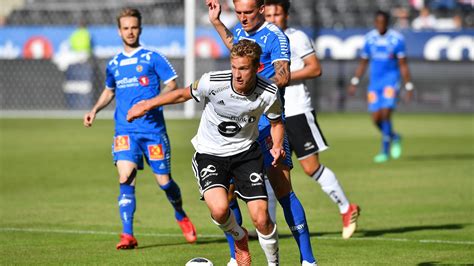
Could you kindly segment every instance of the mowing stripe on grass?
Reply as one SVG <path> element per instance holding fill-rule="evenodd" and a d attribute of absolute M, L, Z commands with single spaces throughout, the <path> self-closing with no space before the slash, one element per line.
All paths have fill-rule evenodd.
<path fill-rule="evenodd" d="M 426 244 L 442 244 L 465 245 L 474 245 L 474 241 L 454 241 L 446 240 L 424 239 L 417 239 L 395 238 L 371 237 L 354 237 L 349 240 L 345 240 L 339 237 L 332 237 L 318 236 L 315 238 L 326 240 L 358 241 L 378 241 L 401 242 L 412 242 Z M 7 232 L 23 232 L 46 233 L 80 234 L 101 235 L 118 235 L 118 232 L 99 231 L 85 230 L 54 229 L 27 228 L 0 228 L 0 231 Z M 166 237 L 182 237 L 182 234 L 151 233 L 138 233 L 134 235 L 141 236 Z M 223 234 L 198 234 L 198 237 L 203 238 L 224 238 Z"/>

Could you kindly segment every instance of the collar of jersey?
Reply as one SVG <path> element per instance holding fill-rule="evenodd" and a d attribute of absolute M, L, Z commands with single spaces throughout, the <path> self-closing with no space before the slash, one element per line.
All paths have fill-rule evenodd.
<path fill-rule="evenodd" d="M 252 35 L 260 31 L 264 28 L 269 24 L 266 20 L 257 30 L 250 32 L 246 32 L 244 29 L 244 33 L 245 32 L 247 36 Z"/>
<path fill-rule="evenodd" d="M 241 96 L 250 96 L 255 90 L 257 86 L 258 78 L 258 77 L 257 75 L 256 82 L 254 88 L 250 90 L 247 94 L 243 94 L 236 91 L 233 87 L 233 81 L 232 83 L 233 79 L 231 74 L 231 78 L 230 85 L 233 92 Z"/>
<path fill-rule="evenodd" d="M 128 53 L 125 51 L 122 52 L 123 55 L 127 57 L 131 57 L 133 56 L 142 49 L 143 49 L 143 46 L 140 46 L 138 47 L 132 51 Z"/>

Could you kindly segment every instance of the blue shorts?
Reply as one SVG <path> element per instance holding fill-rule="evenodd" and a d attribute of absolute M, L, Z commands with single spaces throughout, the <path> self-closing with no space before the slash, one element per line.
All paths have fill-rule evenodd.
<path fill-rule="evenodd" d="M 374 112 L 378 111 L 382 109 L 395 109 L 396 107 L 399 91 L 398 84 L 388 84 L 375 88 L 369 88 L 367 94 L 368 108 L 369 112 Z"/>
<path fill-rule="evenodd" d="M 260 145 L 260 147 L 262 151 L 264 162 L 264 167 L 265 169 L 271 166 L 274 159 L 270 152 L 271 149 L 273 145 L 273 143 L 270 132 L 271 125 L 260 130 L 259 131 L 259 135 L 257 140 Z M 291 170 L 293 167 L 293 165 L 291 157 L 291 152 L 289 142 L 287 137 L 285 133 L 284 140 L 284 149 L 286 153 L 286 158 L 281 162 L 285 165 L 287 165 Z"/>
<path fill-rule="evenodd" d="M 113 159 L 115 163 L 119 160 L 124 160 L 133 162 L 137 164 L 139 171 L 144 168 L 143 158 L 144 156 L 148 164 L 152 169 L 153 173 L 158 174 L 169 174 L 171 169 L 170 161 L 170 146 L 168 137 L 166 133 L 123 133 L 125 134 L 116 133 L 112 146 Z"/>

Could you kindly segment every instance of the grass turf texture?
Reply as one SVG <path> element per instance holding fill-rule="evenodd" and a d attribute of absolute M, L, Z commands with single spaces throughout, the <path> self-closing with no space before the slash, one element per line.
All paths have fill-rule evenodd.
<path fill-rule="evenodd" d="M 197 244 L 187 245 L 174 219 L 171 207 L 164 194 L 157 186 L 148 168 L 139 173 L 137 188 L 137 211 L 135 215 L 135 231 L 140 249 L 125 251 L 114 250 L 121 228 L 117 204 L 118 184 L 116 171 L 112 164 L 110 154 L 114 123 L 110 120 L 98 120 L 91 129 L 83 129 L 81 120 L 0 119 L 0 264 L 138 264 L 183 265 L 191 258 L 201 256 L 209 258 L 216 265 L 224 265 L 228 260 L 227 244 L 219 229 L 211 222 L 207 208 L 198 198 L 197 184 L 191 169 L 191 158 L 194 151 L 189 141 L 197 130 L 198 120 L 169 120 L 167 124 L 172 146 L 172 162 L 173 176 L 181 187 L 185 209 L 195 224 L 200 237 Z M 292 175 L 293 185 L 305 208 L 312 236 L 313 249 L 321 265 L 400 264 L 398 265 L 465 264 L 474 263 L 474 204 L 473 200 L 474 118 L 468 115 L 418 115 L 396 114 L 395 127 L 403 136 L 404 153 L 401 159 L 379 165 L 372 163 L 372 157 L 378 152 L 380 136 L 371 124 L 368 115 L 320 115 L 319 121 L 331 146 L 329 151 L 322 153 L 322 162 L 335 172 L 350 199 L 362 206 L 359 231 L 348 242 L 340 239 L 341 221 L 337 208 L 321 190 L 318 184 L 305 176 L 297 162 Z M 298 265 L 299 257 L 296 247 L 279 208 L 278 213 L 280 237 L 281 265 Z M 250 245 L 255 265 L 265 265 L 265 259 L 257 241 L 251 241 Z M 250 225 L 245 205 L 240 201 L 244 214 L 244 225 Z"/>

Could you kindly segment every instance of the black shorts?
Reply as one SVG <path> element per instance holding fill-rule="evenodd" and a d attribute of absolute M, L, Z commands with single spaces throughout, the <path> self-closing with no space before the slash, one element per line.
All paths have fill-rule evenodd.
<path fill-rule="evenodd" d="M 267 194 L 263 176 L 263 157 L 259 145 L 255 142 L 248 150 L 235 155 L 224 157 L 220 157 L 207 154 L 195 153 L 192 162 L 193 170 L 198 182 L 202 200 L 204 192 L 213 187 L 222 187 L 228 190 L 231 178 L 235 186 L 235 192 L 242 200 L 247 201 L 258 199 L 267 199 Z"/>
<path fill-rule="evenodd" d="M 313 111 L 289 117 L 286 117 L 286 122 L 285 126 L 286 132 L 288 136 L 289 141 L 291 150 L 295 152 L 296 155 L 299 160 L 303 159 L 313 154 L 321 152 L 329 148 L 327 143 L 319 126 L 317 122 L 316 117 L 314 110 Z"/>

